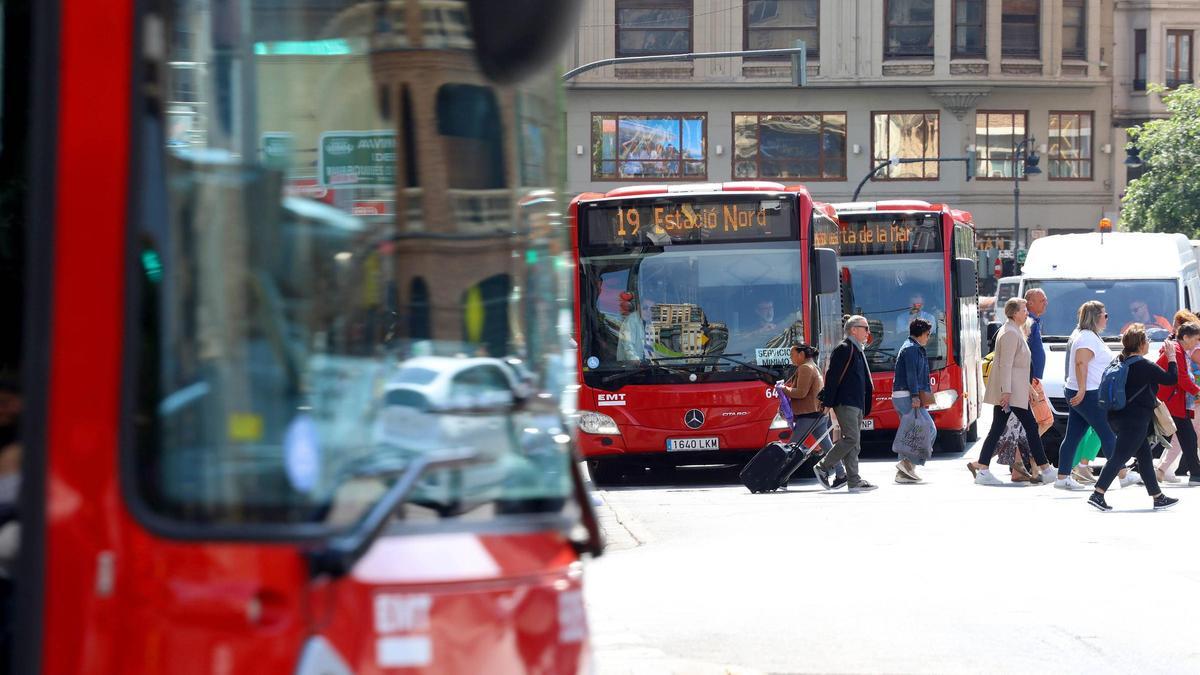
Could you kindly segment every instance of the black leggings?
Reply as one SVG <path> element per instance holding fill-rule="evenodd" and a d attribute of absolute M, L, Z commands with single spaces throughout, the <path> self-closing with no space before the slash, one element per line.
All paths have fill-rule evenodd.
<path fill-rule="evenodd" d="M 1001 406 L 995 405 L 992 423 L 982 448 L 978 463 L 985 465 L 989 465 L 995 451 L 996 446 L 1007 425 L 1010 414 L 1015 415 L 1022 426 L 1029 442 L 1030 451 L 1039 466 L 1044 465 L 1048 462 L 1041 440 L 1037 423 L 1031 411 L 1027 408 L 1010 407 L 1008 412 Z"/>
<path fill-rule="evenodd" d="M 1129 418 L 1115 418 L 1116 442 L 1112 457 L 1106 458 L 1106 463 L 1096 482 L 1096 489 L 1107 490 L 1120 471 L 1131 457 L 1136 456 L 1139 468 L 1150 467 L 1149 471 L 1139 471 L 1149 496 L 1155 496 L 1161 493 L 1154 472 L 1152 451 L 1148 441 L 1148 436 L 1151 430 L 1152 414 L 1146 414 L 1139 411 L 1132 411 Z M 1195 434 L 1193 430 L 1192 435 L 1194 448 Z"/>
<path fill-rule="evenodd" d="M 1198 444 L 1196 432 L 1190 419 L 1171 416 L 1177 428 L 1176 434 L 1182 450 L 1180 467 L 1192 477 L 1200 477 L 1200 461 L 1197 448 Z"/>

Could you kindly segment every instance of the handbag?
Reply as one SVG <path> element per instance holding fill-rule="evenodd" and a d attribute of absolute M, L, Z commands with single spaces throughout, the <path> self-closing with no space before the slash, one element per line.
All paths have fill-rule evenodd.
<path fill-rule="evenodd" d="M 1154 426 L 1157 433 L 1164 438 L 1172 436 L 1178 431 L 1169 410 L 1166 405 L 1162 400 L 1158 400 L 1154 409 Z"/>
<path fill-rule="evenodd" d="M 1053 426 L 1054 420 L 1053 410 L 1039 381 L 1035 381 L 1031 384 L 1030 393 L 1030 408 L 1038 425 L 1039 435 L 1043 435 Z"/>

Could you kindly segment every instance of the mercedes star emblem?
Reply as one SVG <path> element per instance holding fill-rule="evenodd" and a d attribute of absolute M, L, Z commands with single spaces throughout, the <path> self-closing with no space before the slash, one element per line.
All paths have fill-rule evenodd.
<path fill-rule="evenodd" d="M 687 427 L 691 429 L 699 429 L 704 423 L 705 418 L 703 412 L 697 409 L 693 409 L 686 412 L 684 418 L 684 422 Z"/>

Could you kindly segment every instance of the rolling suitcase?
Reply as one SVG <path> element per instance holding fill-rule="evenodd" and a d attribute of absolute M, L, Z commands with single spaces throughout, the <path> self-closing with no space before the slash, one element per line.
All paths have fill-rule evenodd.
<path fill-rule="evenodd" d="M 769 492 L 777 489 L 787 482 L 790 478 L 805 462 L 810 455 L 810 449 L 816 447 L 822 438 L 814 439 L 813 445 L 805 446 L 804 442 L 816 428 L 819 418 L 814 418 L 810 426 L 801 433 L 796 434 L 791 443 L 775 442 L 770 443 L 753 456 L 738 475 L 743 483 L 752 493 Z"/>

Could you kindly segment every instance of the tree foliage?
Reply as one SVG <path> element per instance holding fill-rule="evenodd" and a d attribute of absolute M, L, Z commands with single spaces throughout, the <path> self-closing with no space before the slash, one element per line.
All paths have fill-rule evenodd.
<path fill-rule="evenodd" d="M 1196 239 L 1200 233 L 1200 91 L 1189 85 L 1185 85 L 1163 95 L 1163 100 L 1170 114 L 1169 118 L 1150 121 L 1128 130 L 1131 140 L 1146 167 L 1146 173 L 1129 184 L 1123 200 L 1121 219 L 1123 225 L 1134 231 L 1179 232 Z M 1165 89 L 1157 85 L 1151 87 L 1151 93 L 1163 93 Z"/>

